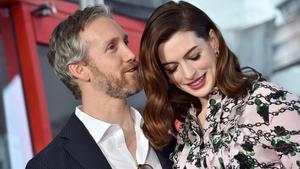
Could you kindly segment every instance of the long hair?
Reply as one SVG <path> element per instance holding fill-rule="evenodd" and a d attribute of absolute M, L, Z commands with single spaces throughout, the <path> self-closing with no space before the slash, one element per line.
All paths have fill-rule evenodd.
<path fill-rule="evenodd" d="M 175 119 L 182 119 L 192 104 L 201 111 L 201 105 L 199 99 L 187 93 L 182 91 L 173 85 L 169 83 L 168 78 L 160 62 L 158 51 L 159 45 L 166 42 L 178 31 L 194 31 L 198 37 L 208 40 L 210 30 L 214 30 L 217 36 L 219 43 L 219 56 L 216 64 L 216 85 L 226 96 L 234 98 L 238 97 L 246 93 L 248 88 L 251 86 L 251 81 L 257 77 L 253 74 L 249 75 L 243 74 L 238 59 L 234 54 L 227 46 L 221 33 L 214 22 L 200 9 L 186 2 L 180 1 L 178 3 L 171 1 L 157 8 L 148 20 L 142 36 L 140 50 L 141 78 L 147 99 L 146 105 L 144 111 L 144 124 L 142 127 L 144 133 L 154 147 L 159 149 L 168 144 L 172 137 L 169 133 L 176 133 L 174 126 Z"/>

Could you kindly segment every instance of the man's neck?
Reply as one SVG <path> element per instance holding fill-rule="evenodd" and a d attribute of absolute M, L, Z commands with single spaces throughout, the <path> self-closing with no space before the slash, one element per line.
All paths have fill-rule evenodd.
<path fill-rule="evenodd" d="M 94 93 L 92 94 L 82 95 L 82 111 L 86 113 L 95 118 L 108 123 L 114 124 L 118 124 L 123 128 L 122 126 L 127 125 L 127 124 L 132 122 L 132 117 L 130 109 L 130 107 L 127 103 L 127 99 L 114 98 L 106 94 L 102 93 Z"/>
<path fill-rule="evenodd" d="M 136 135 L 134 126 L 135 116 L 134 112 L 133 112 L 128 104 L 126 99 L 122 99 L 114 98 L 105 94 L 97 93 L 99 94 L 93 93 L 95 94 L 86 95 L 82 94 L 82 111 L 99 120 L 104 121 L 108 123 L 115 124 L 119 124 L 122 129 L 124 133 L 125 141 L 128 149 L 134 159 L 136 160 Z"/>

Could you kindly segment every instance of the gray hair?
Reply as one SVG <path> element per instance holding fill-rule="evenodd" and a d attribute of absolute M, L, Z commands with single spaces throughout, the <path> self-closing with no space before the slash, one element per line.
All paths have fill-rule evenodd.
<path fill-rule="evenodd" d="M 87 7 L 82 10 L 78 10 L 72 15 L 58 25 L 54 30 L 51 36 L 49 43 L 48 61 L 53 68 L 56 74 L 63 83 L 71 90 L 73 94 L 76 99 L 81 99 L 81 92 L 79 86 L 75 83 L 74 78 L 69 71 L 68 66 L 70 64 L 79 63 L 85 61 L 87 53 L 86 50 L 88 45 L 79 38 L 79 33 L 84 30 L 86 26 L 99 17 L 107 17 L 112 18 L 110 11 L 108 7 L 104 5 L 96 5 L 98 6 Z"/>

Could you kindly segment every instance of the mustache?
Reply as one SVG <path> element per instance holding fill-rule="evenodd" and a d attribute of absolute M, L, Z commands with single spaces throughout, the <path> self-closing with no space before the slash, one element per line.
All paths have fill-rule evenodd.
<path fill-rule="evenodd" d="M 123 73 L 127 72 L 137 70 L 139 65 L 136 61 L 137 60 L 132 60 L 134 61 L 129 62 L 127 65 L 122 68 L 122 72 L 125 72 Z"/>

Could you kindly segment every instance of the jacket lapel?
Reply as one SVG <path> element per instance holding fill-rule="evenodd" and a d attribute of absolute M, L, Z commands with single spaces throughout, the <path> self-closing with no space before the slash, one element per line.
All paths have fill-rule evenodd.
<path fill-rule="evenodd" d="M 172 139 L 170 143 L 165 147 L 161 150 L 163 151 L 157 150 L 155 150 L 158 157 L 161 165 L 162 167 L 162 169 L 171 169 L 173 165 L 172 161 L 169 158 L 170 154 L 174 151 L 176 144 L 176 140 L 174 139 Z"/>
<path fill-rule="evenodd" d="M 67 124 L 64 128 L 60 134 L 60 138 L 61 137 L 67 140 L 64 146 L 65 150 L 68 151 L 71 156 L 75 159 L 86 169 L 111 169 L 111 168 L 108 162 L 100 149 L 81 121 L 77 118 L 77 116 L 73 113 Z"/>

